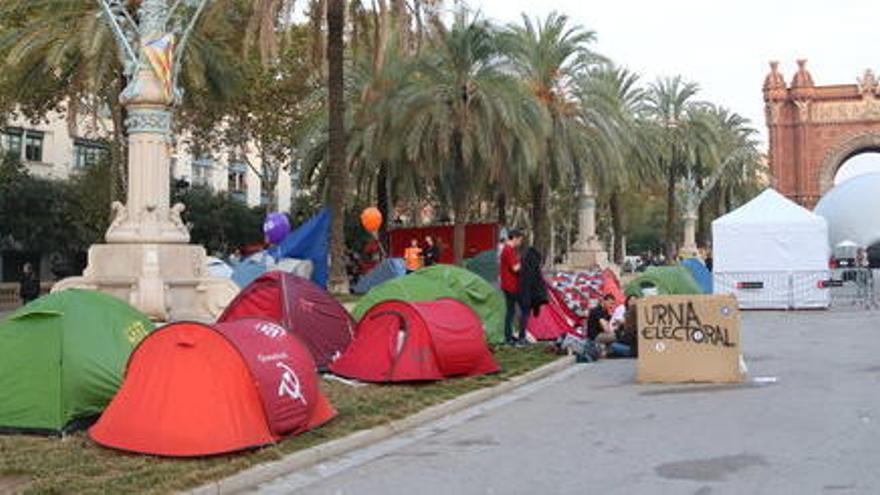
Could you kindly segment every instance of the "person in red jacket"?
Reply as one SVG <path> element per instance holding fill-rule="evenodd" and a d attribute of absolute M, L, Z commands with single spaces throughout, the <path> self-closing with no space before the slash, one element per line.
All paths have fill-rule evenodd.
<path fill-rule="evenodd" d="M 506 307 L 505 325 L 504 329 L 505 335 L 505 342 L 510 345 L 521 344 L 525 342 L 528 311 L 521 302 L 519 295 L 520 275 L 521 263 L 518 250 L 522 243 L 523 235 L 521 231 L 513 229 L 509 233 L 501 253 L 499 264 L 500 286 L 505 295 Z M 519 306 L 521 327 L 518 338 L 514 339 L 513 330 L 513 320 L 517 305 Z"/>

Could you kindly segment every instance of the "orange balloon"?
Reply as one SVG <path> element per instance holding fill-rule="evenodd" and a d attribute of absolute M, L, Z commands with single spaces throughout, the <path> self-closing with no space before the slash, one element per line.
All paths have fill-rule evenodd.
<path fill-rule="evenodd" d="M 360 217 L 363 227 L 369 232 L 377 232 L 382 225 L 383 219 L 381 212 L 376 207 L 369 207 L 364 209 Z"/>

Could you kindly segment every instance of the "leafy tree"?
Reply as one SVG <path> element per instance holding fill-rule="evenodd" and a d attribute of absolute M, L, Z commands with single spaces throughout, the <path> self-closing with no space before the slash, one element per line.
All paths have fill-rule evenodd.
<path fill-rule="evenodd" d="M 190 229 L 192 241 L 205 247 L 209 253 L 230 254 L 240 246 L 261 241 L 263 236 L 261 228 L 264 211 L 258 208 L 251 208 L 225 193 L 217 193 L 203 186 L 173 188 L 174 200 L 183 203 L 186 207 L 182 217 Z"/>

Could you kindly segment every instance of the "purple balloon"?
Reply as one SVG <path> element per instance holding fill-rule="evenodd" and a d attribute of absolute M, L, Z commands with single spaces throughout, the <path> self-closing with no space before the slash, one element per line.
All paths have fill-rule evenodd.
<path fill-rule="evenodd" d="M 287 215 L 280 212 L 276 212 L 268 214 L 263 225 L 264 234 L 268 242 L 272 244 L 278 244 L 290 233 L 291 227 Z"/>

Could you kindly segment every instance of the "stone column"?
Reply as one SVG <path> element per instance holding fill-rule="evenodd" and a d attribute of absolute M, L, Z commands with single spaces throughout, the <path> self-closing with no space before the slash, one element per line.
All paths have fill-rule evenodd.
<path fill-rule="evenodd" d="M 568 264 L 570 268 L 579 270 L 603 268 L 608 266 L 608 254 L 596 235 L 596 197 L 589 183 L 585 182 L 579 194 L 578 202 L 579 206 L 578 215 L 579 229 L 578 236 L 569 253 Z"/>
<path fill-rule="evenodd" d="M 697 257 L 699 254 L 698 248 L 696 242 L 696 224 L 698 217 L 698 212 L 691 210 L 689 210 L 684 213 L 684 235 L 683 244 L 679 251 L 679 257 L 683 259 Z"/>

